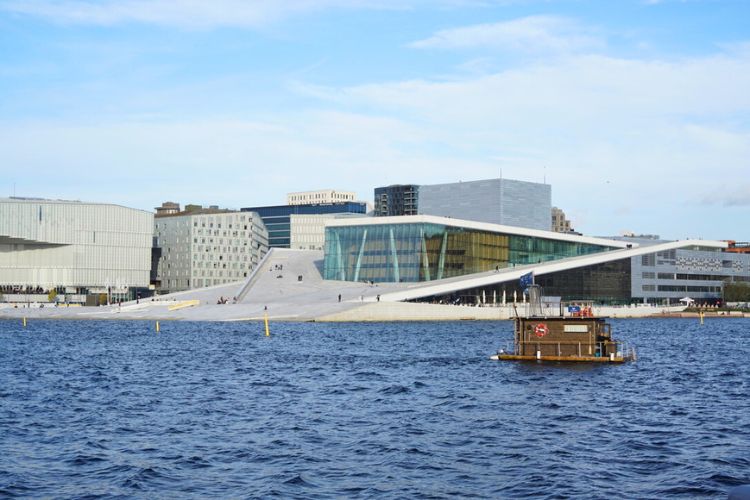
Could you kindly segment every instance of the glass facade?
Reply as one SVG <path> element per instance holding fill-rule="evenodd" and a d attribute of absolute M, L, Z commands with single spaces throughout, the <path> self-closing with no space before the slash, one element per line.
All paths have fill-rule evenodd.
<path fill-rule="evenodd" d="M 384 282 L 422 282 L 472 274 L 505 268 L 591 254 L 614 249 L 606 246 L 510 234 L 505 234 L 458 227 L 424 223 L 368 225 L 330 227 L 326 228 L 326 239 L 324 269 L 324 278 L 331 280 Z"/>
<path fill-rule="evenodd" d="M 291 215 L 342 214 L 366 214 L 367 210 L 366 203 L 362 202 L 344 202 L 338 203 L 299 205 L 289 205 L 241 208 L 241 212 L 257 212 L 262 219 L 268 231 L 269 248 L 290 248 L 291 238 Z"/>
<path fill-rule="evenodd" d="M 591 300 L 599 303 L 618 304 L 626 304 L 631 302 L 631 259 L 625 259 L 539 276 L 536 279 L 536 283 L 542 286 L 545 296 L 558 296 L 565 300 Z"/>

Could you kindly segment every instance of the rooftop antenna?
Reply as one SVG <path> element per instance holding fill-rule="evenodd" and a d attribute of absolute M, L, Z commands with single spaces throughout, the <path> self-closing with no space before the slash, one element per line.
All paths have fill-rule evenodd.
<path fill-rule="evenodd" d="M 543 169 L 544 169 L 543 182 L 545 185 L 546 183 L 546 166 L 544 166 Z"/>

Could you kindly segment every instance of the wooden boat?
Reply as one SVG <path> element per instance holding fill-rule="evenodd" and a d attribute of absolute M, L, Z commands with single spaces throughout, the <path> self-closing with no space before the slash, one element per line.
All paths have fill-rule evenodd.
<path fill-rule="evenodd" d="M 561 303 L 559 316 L 541 315 L 541 307 L 536 308 L 536 314 L 521 317 L 516 313 L 513 345 L 501 350 L 490 359 L 500 360 L 585 362 L 604 363 L 620 363 L 636 360 L 635 348 L 628 348 L 624 343 L 612 339 L 612 327 L 604 318 L 592 316 L 592 306 L 582 306 L 569 307 L 566 312 Z M 536 293 L 531 293 L 532 298 L 531 309 L 533 305 L 534 296 L 541 297 L 540 291 L 536 289 Z"/>

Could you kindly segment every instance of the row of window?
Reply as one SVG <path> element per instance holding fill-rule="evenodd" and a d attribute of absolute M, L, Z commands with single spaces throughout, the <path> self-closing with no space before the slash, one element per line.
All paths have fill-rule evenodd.
<path fill-rule="evenodd" d="M 707 293 L 721 293 L 721 287 L 709 286 L 696 286 L 674 285 L 642 285 L 642 290 L 645 292 L 653 292 L 657 291 L 662 292 L 677 292 L 686 293 L 690 292 Z"/>
<path fill-rule="evenodd" d="M 750 276 L 739 276 L 717 275 L 692 274 L 680 273 L 665 273 L 643 272 L 642 275 L 643 279 L 677 280 L 702 281 L 721 281 L 730 280 L 740 282 L 750 282 Z"/>
<path fill-rule="evenodd" d="M 240 264 L 243 262 L 245 263 L 249 261 L 245 255 L 241 262 L 224 262 L 220 263 L 214 262 L 209 262 L 193 261 L 193 268 L 211 268 L 216 269 L 221 268 L 226 270 L 229 265 L 229 268 L 234 269 L 246 267 Z"/>
<path fill-rule="evenodd" d="M 251 236 L 251 233 L 247 231 L 247 226 L 244 226 L 244 230 L 242 230 L 226 231 L 228 230 L 220 231 L 217 229 L 213 230 L 209 230 L 197 229 L 194 233 L 199 236 L 220 236 L 227 237 L 231 236 L 236 237 L 247 237 Z M 231 231 L 231 235 L 229 234 Z"/>
<path fill-rule="evenodd" d="M 217 227 L 215 228 L 222 229 L 222 223 L 217 222 L 215 227 L 213 222 L 209 222 L 207 227 L 212 228 Z M 200 228 L 206 228 L 206 222 L 204 221 L 200 223 Z M 199 222 L 194 220 L 193 227 L 199 227 Z M 234 228 L 231 222 L 226 225 L 230 229 Z M 245 215 L 240 216 L 240 221 L 245 221 Z M 244 228 L 247 229 L 247 225 L 244 225 Z"/>
<path fill-rule="evenodd" d="M 234 271 L 228 270 L 193 270 L 191 274 L 194 277 L 213 277 L 236 278 L 240 278 L 247 277 L 247 270 Z M 186 275 L 186 273 L 172 272 L 167 272 L 163 277 L 169 282 Z"/>

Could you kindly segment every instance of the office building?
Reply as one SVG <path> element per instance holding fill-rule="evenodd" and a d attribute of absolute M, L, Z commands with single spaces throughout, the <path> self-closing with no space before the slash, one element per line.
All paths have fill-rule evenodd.
<path fill-rule="evenodd" d="M 137 289 L 149 287 L 153 223 L 153 213 L 111 204 L 25 198 L 0 198 L 0 284 L 5 300 L 12 300 L 14 294 L 32 291 L 42 295 L 53 292 L 56 301 L 85 302 L 87 295 L 106 294 L 120 298 L 135 298 Z"/>
<path fill-rule="evenodd" d="M 722 297 L 722 286 L 727 283 L 750 283 L 750 254 L 735 251 L 735 247 L 729 245 L 725 248 L 711 248 L 699 246 L 671 249 L 654 253 L 631 259 L 631 269 L 632 275 L 631 296 L 645 302 L 660 303 L 666 300 L 674 301 L 683 298 L 689 298 L 699 302 L 714 302 Z M 625 241 L 629 241 L 645 246 L 665 243 L 656 236 L 646 237 L 631 236 L 619 238 Z"/>
<path fill-rule="evenodd" d="M 224 284 L 244 280 L 268 251 L 268 233 L 260 217 L 254 212 L 236 212 L 212 208 L 200 210 L 194 207 L 190 213 L 181 212 L 176 214 L 161 216 L 154 219 L 154 242 L 158 252 L 155 284 L 161 293 L 172 292 Z"/>
<path fill-rule="evenodd" d="M 363 202 L 350 202 L 307 205 L 285 205 L 241 208 L 241 212 L 255 212 L 261 217 L 268 231 L 268 243 L 270 248 L 291 248 L 291 215 L 351 214 L 367 214 L 367 205 Z"/>
<path fill-rule="evenodd" d="M 389 216 L 414 215 L 418 215 L 419 193 L 419 185 L 409 184 L 407 185 L 393 185 L 375 188 L 374 193 L 374 216 L 380 217 Z"/>
<path fill-rule="evenodd" d="M 299 205 L 322 204 L 353 202 L 356 196 L 354 192 L 342 191 L 329 189 L 325 190 L 287 193 L 287 205 Z"/>

